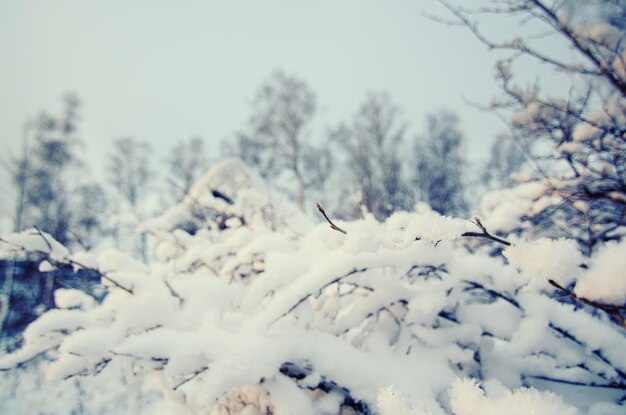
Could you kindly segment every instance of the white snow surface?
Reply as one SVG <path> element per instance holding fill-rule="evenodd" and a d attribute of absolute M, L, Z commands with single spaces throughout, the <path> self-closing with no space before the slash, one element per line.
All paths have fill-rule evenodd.
<path fill-rule="evenodd" d="M 513 266 L 517 267 L 522 273 L 535 281 L 531 284 L 532 288 L 548 286 L 547 280 L 552 279 L 565 286 L 574 281 L 581 272 L 580 265 L 584 263 L 584 257 L 580 252 L 575 241 L 566 239 L 555 239 L 542 238 L 532 241 L 515 241 L 514 244 L 504 249 L 503 254 Z"/>
<path fill-rule="evenodd" d="M 54 260 L 63 260 L 68 256 L 69 250 L 56 240 L 49 234 L 33 228 L 17 233 L 9 235 L 3 238 L 6 242 L 0 243 L 0 258 L 7 259 L 18 257 L 26 252 L 39 252 L 48 255 Z"/>
<path fill-rule="evenodd" d="M 520 388 L 513 391 L 506 391 L 500 396 L 488 399 L 475 381 L 465 379 L 455 381 L 449 393 L 451 406 L 456 415 L 499 415 L 505 413 L 509 415 L 550 415 L 554 414 L 569 415 L 575 415 L 579 413 L 576 408 L 563 402 L 561 398 L 550 392 L 540 392 L 534 389 Z"/>
<path fill-rule="evenodd" d="M 0 357 L 0 413 L 51 410 L 55 413 L 120 413 L 301 414 L 380 413 L 384 415 L 497 414 L 574 414 L 619 408 L 623 389 L 626 366 L 624 330 L 604 313 L 562 303 L 544 291 L 528 289 L 529 284 L 549 278 L 576 285 L 577 295 L 595 295 L 584 282 L 609 279 L 615 291 L 626 292 L 615 273 L 620 267 L 621 244 L 608 245 L 589 260 L 589 269 L 582 273 L 578 267 L 584 260 L 569 240 L 517 242 L 501 256 L 490 256 L 479 242 L 460 236 L 477 227 L 463 219 L 442 217 L 428 210 L 396 213 L 382 224 L 370 217 L 359 221 L 337 223 L 348 232 L 346 236 L 329 228 L 323 218 L 316 218 L 317 225 L 237 160 L 227 160 L 214 166 L 191 188 L 188 198 L 142 226 L 151 234 L 156 260 L 147 266 L 115 250 L 96 256 L 78 256 L 131 292 L 107 282 L 109 292 L 100 304 L 72 290 L 56 292 L 56 306 L 27 327 L 22 348 Z M 576 384 L 585 391 L 585 399 L 576 391 L 559 386 Z M 527 388 L 542 381 L 544 391 Z M 535 196 L 540 189 L 527 188 Z"/>
<path fill-rule="evenodd" d="M 626 241 L 619 242 L 610 242 L 601 247 L 596 253 L 591 260 L 588 269 L 582 274 L 577 283 L 575 289 L 576 294 L 582 297 L 590 299 L 618 305 L 626 303 Z"/>

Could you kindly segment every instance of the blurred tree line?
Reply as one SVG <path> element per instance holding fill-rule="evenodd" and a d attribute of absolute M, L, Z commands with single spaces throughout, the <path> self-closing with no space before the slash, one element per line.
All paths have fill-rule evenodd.
<path fill-rule="evenodd" d="M 253 102 L 248 123 L 233 139 L 223 142 L 224 154 L 237 156 L 258 170 L 262 176 L 291 193 L 301 209 L 314 205 L 314 201 L 332 199 L 334 213 L 345 218 L 361 217 L 367 211 L 381 221 L 397 210 L 412 210 L 416 202 L 424 202 L 442 214 L 464 216 L 470 211 L 466 192 L 468 164 L 464 154 L 464 137 L 459 119 L 454 113 L 444 110 L 426 116 L 424 132 L 417 134 L 410 134 L 397 106 L 387 93 L 368 93 L 351 118 L 331 128 L 321 137 L 312 138 L 311 127 L 317 106 L 315 95 L 305 81 L 277 70 L 259 89 Z M 489 178 L 499 173 L 493 168 Z"/>
<path fill-rule="evenodd" d="M 452 215 L 466 215 L 469 207 L 465 191 L 468 165 L 463 155 L 463 135 L 458 117 L 447 110 L 426 116 L 426 127 L 421 134 L 409 135 L 406 122 L 400 118 L 400 111 L 387 93 L 368 93 L 351 118 L 327 130 L 323 137 L 313 137 L 311 131 L 317 107 L 315 94 L 303 80 L 276 70 L 258 90 L 247 124 L 230 139 L 224 141 L 222 155 L 240 157 L 268 180 L 291 195 L 301 209 L 312 206 L 316 200 L 328 202 L 339 216 L 346 218 L 360 217 L 368 211 L 381 221 L 397 210 L 412 210 L 416 202 L 423 201 L 439 212 Z M 146 258 L 146 236 L 134 234 L 136 225 L 154 211 L 154 197 L 158 192 L 160 199 L 155 203 L 161 208 L 181 200 L 195 180 L 210 164 L 203 138 L 195 137 L 179 141 L 169 149 L 165 162 L 167 169 L 164 178 L 156 175 L 154 149 L 148 141 L 127 137 L 116 138 L 106 158 L 106 178 L 102 181 L 90 179 L 89 167 L 79 152 L 84 145 L 79 133 L 81 102 L 75 93 L 67 93 L 63 98 L 63 109 L 59 115 L 43 111 L 33 120 L 25 124 L 20 154 L 3 162 L 10 172 L 17 197 L 14 213 L 14 230 L 19 231 L 35 226 L 48 233 L 65 245 L 91 249 L 104 237 L 110 237 L 115 246 Z"/>
<path fill-rule="evenodd" d="M 576 240 L 583 252 L 589 255 L 598 247 L 609 241 L 620 241 L 626 234 L 626 0 L 505 0 L 472 8 L 459 1 L 438 0 L 448 10 L 454 20 L 448 23 L 462 27 L 491 50 L 499 51 L 503 57 L 496 63 L 496 80 L 503 94 L 486 107 L 507 121 L 509 130 L 517 145 L 527 156 L 533 167 L 523 181 L 527 189 L 541 189 L 540 192 L 507 194 L 515 197 L 523 207 L 517 225 L 502 231 L 536 236 L 565 237 Z M 520 84 L 517 74 L 523 71 L 518 66 L 529 63 L 544 65 L 569 82 L 568 93 L 546 92 L 546 86 L 537 81 L 529 86 Z M 484 24 L 486 19 L 497 19 L 511 29 L 506 38 L 490 33 Z M 557 54 L 546 47 L 547 40 L 558 41 L 563 53 Z M 492 163 L 507 161 L 507 157 L 501 154 L 492 158 Z M 508 167 L 497 166 L 496 170 L 507 171 Z"/>
<path fill-rule="evenodd" d="M 95 237 L 102 232 L 101 219 L 105 214 L 108 201 L 98 183 L 81 180 L 81 176 L 74 173 L 86 169 L 77 152 L 77 147 L 81 145 L 81 141 L 77 134 L 79 118 L 80 99 L 74 94 L 68 93 L 63 97 L 64 108 L 61 115 L 55 116 L 45 112 L 25 124 L 20 156 L 9 159 L 4 165 L 11 171 L 14 185 L 17 192 L 17 199 L 14 218 L 14 230 L 18 231 L 37 225 L 63 243 L 80 245 L 86 248 L 91 247 Z"/>
<path fill-rule="evenodd" d="M 155 211 L 149 205 L 149 198 L 157 193 L 164 195 L 159 202 L 162 207 L 182 199 L 194 180 L 208 165 L 204 144 L 200 138 L 192 138 L 178 141 L 170 150 L 165 161 L 168 168 L 164 184 L 159 187 L 155 175 L 153 150 L 149 142 L 130 137 L 122 137 L 115 140 L 107 156 L 106 177 L 103 181 L 92 179 L 87 161 L 81 155 L 80 150 L 84 145 L 79 133 L 81 102 L 76 93 L 66 93 L 62 99 L 63 109 L 57 116 L 44 111 L 24 124 L 23 135 L 19 154 L 2 160 L 3 167 L 9 172 L 16 195 L 13 230 L 18 232 L 35 226 L 51 235 L 65 245 L 89 250 L 102 241 L 106 237 L 111 237 L 116 247 L 124 249 L 138 257 L 146 258 L 146 245 L 145 234 L 136 234 L 135 225 Z"/>
<path fill-rule="evenodd" d="M 473 195 L 488 189 L 516 187 L 513 173 L 526 169 L 522 181 L 540 183 L 544 190 L 519 213 L 520 226 L 512 231 L 519 233 L 530 228 L 556 236 L 575 238 L 589 253 L 597 243 L 622 238 L 626 221 L 626 133 L 626 68 L 624 0 L 567 1 L 503 0 L 500 6 L 471 10 L 440 0 L 455 20 L 453 24 L 465 27 L 488 47 L 510 55 L 498 61 L 496 79 L 503 94 L 487 107 L 508 122 L 508 132 L 496 137 L 484 166 L 471 172 L 467 159 L 462 126 L 456 114 L 445 110 L 426 115 L 421 131 L 411 132 L 397 105 L 387 93 L 367 93 L 351 117 L 314 135 L 313 130 L 318 103 L 310 86 L 299 77 L 276 70 L 259 88 L 252 103 L 248 122 L 223 144 L 222 154 L 239 156 L 273 184 L 290 194 L 301 210 L 312 209 L 316 200 L 322 201 L 340 218 L 356 218 L 369 212 L 381 221 L 397 210 L 411 210 L 422 201 L 443 215 L 468 216 Z M 178 142 L 167 152 L 167 178 L 156 180 L 153 150 L 148 142 L 131 137 L 118 138 L 109 153 L 106 184 L 86 180 L 86 165 L 77 152 L 82 143 L 78 133 L 81 103 L 75 93 L 64 96 L 64 110 L 58 116 L 43 112 L 25 126 L 20 155 L 4 161 L 11 174 L 17 195 L 14 218 L 16 231 L 36 225 L 63 243 L 91 248 L 103 235 L 110 235 L 118 246 L 127 238 L 122 234 L 149 214 L 148 200 L 160 189 L 162 207 L 180 200 L 209 163 L 203 140 L 197 137 Z M 525 58 L 551 66 L 573 82 L 568 97 L 545 96 L 537 84 L 525 88 L 514 83 L 513 64 Z M 511 40 L 495 41 L 479 29 L 480 17 L 487 15 L 533 23 L 539 28 L 537 36 L 528 31 L 514 34 Z M 560 38 L 569 52 L 570 61 L 549 54 L 541 41 L 547 36 Z M 145 255 L 145 238 L 132 247 L 140 255 Z"/>

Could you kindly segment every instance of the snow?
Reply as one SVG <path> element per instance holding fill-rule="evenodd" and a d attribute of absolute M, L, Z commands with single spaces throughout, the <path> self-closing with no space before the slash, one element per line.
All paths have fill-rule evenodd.
<path fill-rule="evenodd" d="M 576 284 L 575 293 L 584 298 L 619 305 L 626 303 L 626 280 L 624 272 L 626 269 L 626 242 L 610 242 L 600 247 L 591 260 L 588 269 L 581 275 Z"/>
<path fill-rule="evenodd" d="M 564 143 L 560 145 L 558 149 L 563 153 L 572 154 L 581 153 L 584 151 L 584 147 L 581 143 L 575 142 L 571 142 L 569 143 Z M 590 133 L 584 132 L 586 133 L 581 133 L 581 135 L 586 135 Z"/>
<path fill-rule="evenodd" d="M 500 396 L 491 399 L 487 398 L 476 382 L 468 379 L 462 379 L 454 382 L 449 393 L 451 406 L 456 415 L 499 415 L 503 413 L 511 415 L 550 415 L 554 414 L 573 415 L 578 414 L 576 408 L 566 404 L 557 396 L 549 392 L 540 392 L 534 389 L 522 388 L 512 391 L 508 391 Z"/>
<path fill-rule="evenodd" d="M 584 261 L 584 257 L 579 251 L 576 243 L 571 240 L 542 238 L 532 241 L 519 241 L 508 247 L 502 253 L 513 266 L 517 267 L 524 275 L 530 278 L 540 279 L 540 283 L 532 284 L 533 287 L 545 288 L 548 279 L 552 279 L 565 286 L 575 280 L 581 271 L 580 266 Z"/>
<path fill-rule="evenodd" d="M 57 289 L 54 293 L 54 299 L 55 305 L 59 308 L 78 308 L 84 310 L 90 309 L 94 307 L 96 303 L 95 299 L 82 291 L 75 289 Z"/>
<path fill-rule="evenodd" d="M 39 264 L 38 269 L 41 272 L 48 272 L 56 270 L 56 267 L 46 260 L 44 260 Z"/>
<path fill-rule="evenodd" d="M 615 71 L 622 79 L 626 79 L 626 52 L 625 52 L 620 56 L 619 56 L 615 59 L 613 63 L 613 67 Z"/>
<path fill-rule="evenodd" d="M 512 121 L 517 124 L 524 124 L 529 123 L 533 120 L 538 117 L 538 115 L 542 109 L 541 103 L 536 102 L 531 102 L 526 108 L 513 114 Z"/>
<path fill-rule="evenodd" d="M 74 265 L 74 269 L 77 270 L 81 268 L 85 268 L 96 269 L 98 268 L 98 257 L 95 253 L 83 251 L 79 251 L 71 254 L 69 259 L 71 259 Z"/>
<path fill-rule="evenodd" d="M 147 270 L 146 266 L 126 253 L 113 249 L 108 249 L 101 252 L 98 257 L 98 269 L 103 272 L 106 273 L 117 271 L 145 272 Z M 95 261 L 91 261 L 92 265 L 95 264 Z"/>
<path fill-rule="evenodd" d="M 550 392 L 541 392 L 532 388 L 520 388 L 513 391 L 503 389 L 492 397 L 487 397 L 484 391 L 476 381 L 469 379 L 456 379 L 448 391 L 451 409 L 455 415 L 499 415 L 504 413 L 514 415 L 548 415 L 557 414 L 575 415 L 579 414 L 576 408 L 563 402 L 561 398 Z M 421 410 L 417 404 L 410 403 L 406 395 L 398 390 L 393 386 L 389 386 L 379 391 L 377 403 L 381 415 L 429 415 L 429 412 Z"/>
<path fill-rule="evenodd" d="M 491 231 L 497 231 L 508 232 L 522 225 L 521 217 L 528 213 L 532 210 L 534 202 L 540 198 L 546 191 L 546 184 L 535 181 L 530 182 L 521 184 L 511 189 L 502 189 L 489 192 L 484 197 L 481 202 L 481 211 L 485 226 Z"/>
<path fill-rule="evenodd" d="M 383 388 L 378 394 L 377 401 L 377 406 L 382 415 L 428 415 L 428 413 L 414 408 L 414 405 L 409 402 L 405 394 L 395 389 L 394 385 Z"/>
<path fill-rule="evenodd" d="M 612 50 L 616 50 L 623 36 L 623 31 L 608 23 L 602 22 L 584 26 L 575 29 L 575 33 L 582 38 L 588 41 L 602 45 L 607 48 Z"/>
<path fill-rule="evenodd" d="M 119 251 L 73 254 L 55 247 L 55 258 L 69 258 L 105 273 L 108 278 L 132 290 L 132 294 L 105 280 L 109 292 L 100 303 L 79 290 L 59 289 L 54 294 L 56 308 L 45 312 L 25 330 L 22 348 L 0 357 L 0 369 L 12 369 L 0 377 L 0 409 L 25 412 L 20 403 L 29 394 L 36 395 L 36 408 L 54 408 L 57 413 L 78 412 L 78 404 L 91 413 L 134 412 L 236 414 L 348 413 L 358 406 L 384 415 L 501 414 L 561 414 L 617 412 L 620 389 L 584 387 L 585 395 L 558 389 L 559 381 L 622 385 L 626 364 L 624 331 L 603 312 L 560 302 L 547 283 L 548 277 L 576 290 L 576 295 L 619 304 L 626 292 L 619 270 L 624 268 L 622 243 L 607 244 L 586 259 L 572 240 L 511 238 L 513 245 L 494 257 L 483 239 L 462 237 L 466 231 L 478 232 L 476 226 L 466 219 L 443 217 L 422 206 L 414 212 L 398 212 L 382 223 L 369 216 L 359 221 L 336 221 L 348 234 L 333 231 L 321 217 L 314 223 L 238 161 L 228 160 L 206 172 L 182 202 L 142 226 L 151 236 L 156 260 L 146 265 Z M 510 197 L 530 212 L 547 187 L 533 181 L 494 198 Z M 494 204 L 486 203 L 498 214 L 485 217 L 488 230 L 509 228 L 513 219 Z M 29 386 L 33 375 L 42 380 L 41 394 Z M 598 291 L 591 281 L 612 286 L 610 293 Z M 27 243 L 40 249 L 41 236 Z"/>
<path fill-rule="evenodd" d="M 69 250 L 47 233 L 34 229 L 30 229 L 19 233 L 15 233 L 3 238 L 7 243 L 0 244 L 0 258 L 11 258 L 25 251 L 32 252 L 40 252 L 49 255 L 52 260 L 62 260 L 68 256 Z"/>
<path fill-rule="evenodd" d="M 572 136 L 574 141 L 573 143 L 567 143 L 565 149 L 574 149 L 577 151 L 571 151 L 572 153 L 580 151 L 578 146 L 582 142 L 591 140 L 601 133 L 601 130 L 595 126 L 591 124 L 585 122 L 578 125 L 575 129 Z M 569 152 L 563 149 L 563 144 L 560 149 L 565 152 Z"/>

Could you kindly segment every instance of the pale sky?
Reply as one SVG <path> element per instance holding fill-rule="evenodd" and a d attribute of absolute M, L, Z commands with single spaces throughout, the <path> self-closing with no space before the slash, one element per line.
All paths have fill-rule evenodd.
<path fill-rule="evenodd" d="M 445 15 L 445 10 L 434 0 L 358 0 L 174 1 L 0 0 L 0 150 L 4 155 L 16 152 L 24 120 L 44 109 L 52 113 L 60 112 L 63 92 L 75 91 L 84 103 L 80 128 L 87 158 L 100 178 L 111 141 L 126 135 L 151 142 L 161 160 L 175 141 L 201 135 L 217 157 L 218 143 L 242 127 L 250 112 L 249 102 L 262 82 L 278 67 L 305 80 L 316 95 L 319 108 L 312 135 L 320 138 L 330 126 L 353 115 L 367 91 L 386 91 L 399 106 L 412 134 L 423 130 L 424 114 L 444 108 L 458 112 L 467 138 L 468 157 L 475 162 L 484 158 L 494 136 L 505 128 L 499 120 L 464 104 L 462 97 L 485 104 L 499 92 L 493 77 L 495 56 L 463 29 L 444 26 L 422 17 L 423 12 Z M 3 216 L 12 191 L 5 177 L 0 186 Z"/>

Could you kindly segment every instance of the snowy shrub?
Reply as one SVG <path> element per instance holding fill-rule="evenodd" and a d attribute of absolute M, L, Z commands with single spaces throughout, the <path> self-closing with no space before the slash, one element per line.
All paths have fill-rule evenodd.
<path fill-rule="evenodd" d="M 465 2 L 439 0 L 447 7 L 458 24 L 464 26 L 490 49 L 503 52 L 496 66 L 496 77 L 502 94 L 488 106 L 508 122 L 510 130 L 518 145 L 518 151 L 528 155 L 529 167 L 517 186 L 489 193 L 483 202 L 483 212 L 487 226 L 495 232 L 523 234 L 531 240 L 539 236 L 564 237 L 575 240 L 585 255 L 590 255 L 604 243 L 622 239 L 626 234 L 626 139 L 626 74 L 624 70 L 626 53 L 624 14 L 624 3 L 620 1 L 581 2 L 528 0 L 500 0 L 496 2 L 484 2 L 474 10 L 467 9 Z M 518 67 L 521 62 L 542 64 L 558 72 L 562 81 L 569 80 L 567 93 L 548 87 L 549 82 L 529 86 L 515 75 L 528 75 L 529 66 Z M 479 26 L 482 17 L 500 20 L 508 29 L 502 35 L 494 36 Z M 542 40 L 548 36 L 560 42 L 567 54 L 558 55 Z"/>
<path fill-rule="evenodd" d="M 529 243 L 529 250 L 546 251 L 532 260 L 513 247 L 506 250 L 510 265 L 501 257 L 492 257 L 474 248 L 477 235 L 490 239 L 482 224 L 440 216 L 432 212 L 398 212 L 382 223 L 369 216 L 360 221 L 336 223 L 347 235 L 329 228 L 325 222 L 316 225 L 237 160 L 226 160 L 215 165 L 193 186 L 185 199 L 143 226 L 151 234 L 156 260 L 146 267 L 120 253 L 108 252 L 92 257 L 90 267 L 99 269 L 110 293 L 98 304 L 72 292 L 58 293 L 58 308 L 44 314 L 26 329 L 23 348 L 0 358 L 0 369 L 9 371 L 37 358 L 48 379 L 42 391 L 55 387 L 62 395 L 72 381 L 79 385 L 88 413 L 112 413 L 101 394 L 108 390 L 108 400 L 135 399 L 132 406 L 162 413 L 267 414 L 373 414 L 425 414 L 532 413 L 575 413 L 579 411 L 615 411 L 624 400 L 626 388 L 626 339 L 623 329 L 603 310 L 582 302 L 563 303 L 554 298 L 555 290 L 572 301 L 572 296 L 552 285 L 528 286 L 538 278 L 569 284 L 565 270 L 576 272 L 583 257 L 566 241 Z M 615 247 L 607 246 L 579 277 L 612 269 L 602 261 L 616 261 Z M 1 404 L 8 408 L 29 392 L 16 388 L 11 396 L 4 388 Z M 608 301 L 623 298 L 616 294 L 610 298 L 583 288 L 575 292 Z M 554 255 L 561 257 L 556 267 L 551 264 Z M 615 278 L 615 290 L 623 288 Z M 62 257 L 71 262 L 72 253 Z M 481 382 L 487 394 L 476 385 Z"/>

